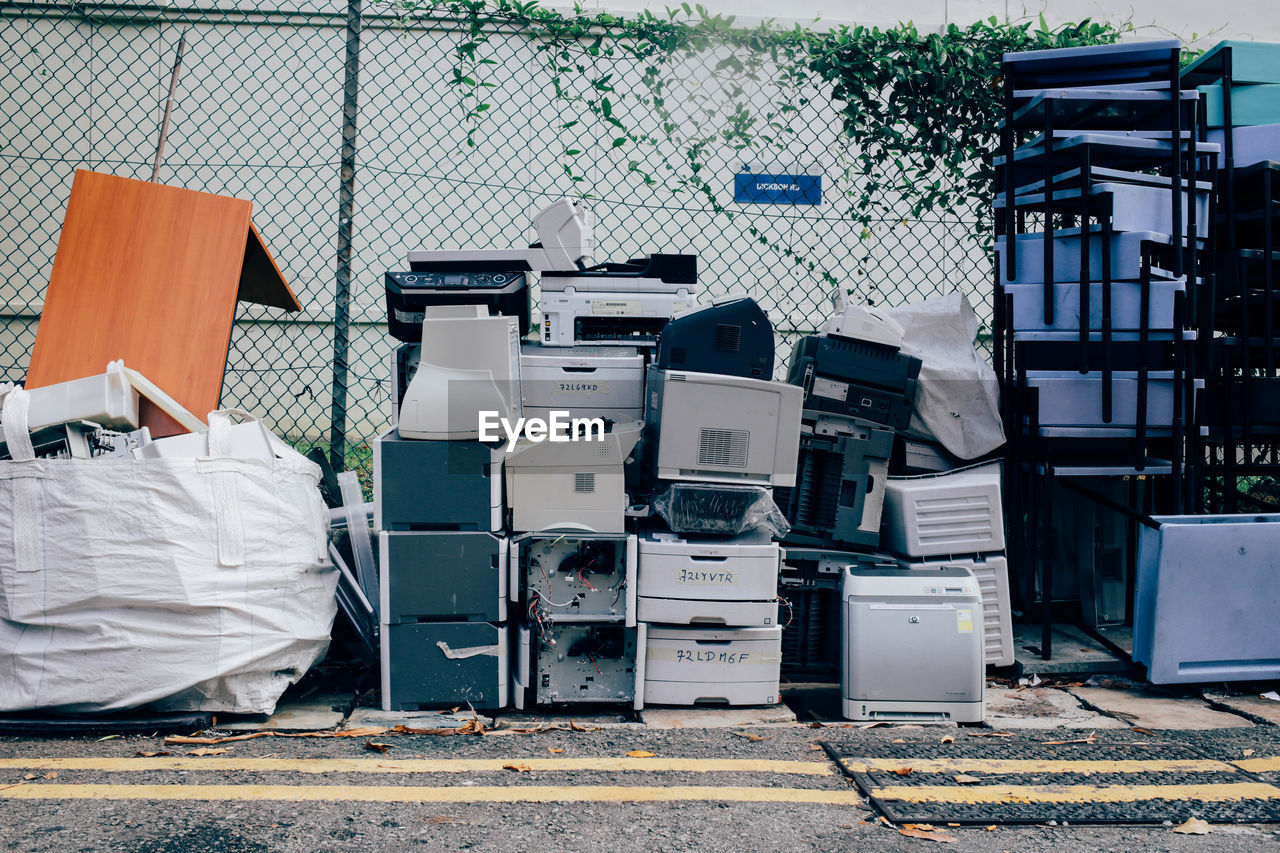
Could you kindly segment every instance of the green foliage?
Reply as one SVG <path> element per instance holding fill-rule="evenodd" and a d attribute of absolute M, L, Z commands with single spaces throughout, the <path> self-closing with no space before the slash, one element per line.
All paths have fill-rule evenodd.
<path fill-rule="evenodd" d="M 1126 28 L 1089 21 L 1050 28 L 1044 21 L 1011 23 L 992 18 L 964 27 L 949 25 L 941 32 L 922 32 L 909 22 L 889 28 L 844 26 L 821 30 L 764 23 L 750 28 L 686 3 L 662 16 L 646 11 L 629 18 L 577 9 L 571 16 L 520 0 L 381 0 L 406 20 L 450 21 L 460 32 L 453 78 L 468 128 L 466 145 L 474 145 L 476 132 L 497 95 L 493 84 L 485 81 L 486 47 L 493 34 L 522 33 L 542 56 L 556 98 L 582 117 L 561 124 L 566 141 L 559 155 L 565 175 L 589 197 L 583 173 L 589 146 L 580 142 L 605 132 L 611 148 L 625 150 L 629 168 L 647 184 L 701 197 L 716 213 L 734 217 L 717 199 L 718 180 L 710 174 L 707 154 L 728 149 L 748 157 L 787 152 L 797 135 L 800 109 L 825 99 L 838 117 L 845 143 L 829 154 L 846 179 L 845 213 L 869 234 L 871 223 L 942 212 L 973 217 L 981 224 L 989 214 L 992 190 L 991 154 L 1002 104 L 999 63 L 1004 52 L 1116 42 Z M 751 228 L 753 238 L 834 283 L 834 278 L 769 236 Z M 614 59 L 641 70 L 637 82 L 622 86 Z M 697 68 L 700 85 L 689 86 L 690 70 Z"/>

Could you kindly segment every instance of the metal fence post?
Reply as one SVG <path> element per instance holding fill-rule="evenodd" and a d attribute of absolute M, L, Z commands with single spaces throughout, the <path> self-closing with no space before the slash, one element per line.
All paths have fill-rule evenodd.
<path fill-rule="evenodd" d="M 362 0 L 349 0 L 346 23 L 345 60 L 342 120 L 342 134 L 334 314 L 334 335 L 330 445 L 329 462 L 335 471 L 345 471 L 348 364 L 353 227 L 361 29 L 362 25 Z"/>

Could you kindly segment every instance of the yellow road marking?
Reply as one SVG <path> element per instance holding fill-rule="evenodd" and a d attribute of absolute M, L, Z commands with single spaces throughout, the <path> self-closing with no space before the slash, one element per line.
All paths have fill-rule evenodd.
<path fill-rule="evenodd" d="M 141 758 L 104 757 L 92 758 L 69 757 L 65 758 L 0 758 L 0 769 L 129 772 L 176 770 L 320 773 L 452 773 L 502 771 L 505 765 L 518 764 L 536 771 L 641 771 L 773 773 L 799 775 L 828 776 L 835 772 L 824 762 L 752 759 L 632 758 L 628 757 L 452 759 L 296 759 L 163 757 Z"/>
<path fill-rule="evenodd" d="M 1068 773 L 1079 774 L 1173 772 L 1236 772 L 1237 768 L 1226 762 L 1211 760 L 1029 760 L 962 758 L 934 759 L 902 759 L 849 758 L 841 762 L 851 772 L 891 771 L 909 767 L 913 773 L 983 772 L 988 773 Z"/>
<path fill-rule="evenodd" d="M 1255 758 L 1235 760 L 1231 763 L 1246 771 L 1253 772 L 1263 772 L 1280 771 L 1280 757 L 1264 757 L 1262 758 Z"/>
<path fill-rule="evenodd" d="M 1280 789 L 1272 785 L 1251 782 L 1244 783 L 1195 785 L 1073 786 L 1057 786 L 1051 785 L 1029 786 L 1008 785 L 992 786 L 893 786 L 873 789 L 871 795 L 877 799 L 913 802 L 939 802 L 972 804 L 1134 802 L 1151 800 L 1231 802 L 1249 799 L 1273 800 L 1280 799 Z"/>
<path fill-rule="evenodd" d="M 412 802 L 474 803 L 493 802 L 654 802 L 707 801 L 762 803 L 853 805 L 863 801 L 856 790 L 825 790 L 781 788 L 692 786 L 478 786 L 456 787 L 378 786 L 198 785 L 98 785 L 26 784 L 0 789 L 0 799 L 206 800 Z"/>

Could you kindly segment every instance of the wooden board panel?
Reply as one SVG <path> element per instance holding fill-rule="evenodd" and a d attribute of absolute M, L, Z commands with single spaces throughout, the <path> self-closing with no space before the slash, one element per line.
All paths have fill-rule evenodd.
<path fill-rule="evenodd" d="M 247 245 L 256 238 L 251 232 L 251 203 L 243 200 L 80 170 L 75 177 L 28 373 L 28 387 L 37 387 L 101 373 L 110 360 L 122 359 L 168 392 L 201 419 L 218 404 Z M 142 418 L 156 436 L 183 432 L 180 426 L 148 405 Z"/>

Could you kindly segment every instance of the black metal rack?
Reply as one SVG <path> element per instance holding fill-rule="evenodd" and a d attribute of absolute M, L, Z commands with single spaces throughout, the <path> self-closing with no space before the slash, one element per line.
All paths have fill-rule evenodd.
<path fill-rule="evenodd" d="M 1171 512 L 1198 503 L 1190 488 L 1199 462 L 1198 431 L 1190 430 L 1198 375 L 1196 331 L 1201 287 L 1211 275 L 1213 252 L 1213 173 L 1206 159 L 1218 149 L 1201 141 L 1198 92 L 1181 90 L 1178 41 L 1006 54 L 1003 66 L 1005 108 L 996 167 L 996 266 L 994 279 L 995 363 L 1002 382 L 1002 404 L 1007 436 L 1005 483 L 1012 562 L 1022 569 L 1024 608 L 1040 593 L 1043 658 L 1051 658 L 1054 590 L 1053 565 L 1052 484 L 1059 477 L 1163 477 Z M 1161 228 L 1116 227 L 1118 193 L 1128 193 L 1140 186 L 1145 196 L 1168 195 L 1169 207 Z M 1051 413 L 1098 384 L 1097 417 L 1081 413 L 1078 423 L 1057 422 Z M 1115 296 L 1119 287 L 1137 293 L 1137 323 L 1117 320 Z M 1015 295 L 1027 299 L 1029 284 L 1040 285 L 1041 316 L 1029 324 L 1025 308 L 1016 311 Z M 1061 317 L 1060 289 L 1078 288 L 1078 316 Z M 1041 386 L 1075 390 L 1075 397 L 1041 395 Z M 1153 301 L 1159 289 L 1163 313 L 1153 329 Z M 1154 382 L 1160 382 L 1161 404 L 1152 404 Z"/>
<path fill-rule="evenodd" d="M 1212 285 L 1201 296 L 1202 357 L 1207 367 L 1207 385 L 1198 423 L 1205 440 L 1204 481 L 1202 490 L 1212 511 L 1237 512 L 1243 478 L 1280 475 L 1280 407 L 1274 402 L 1280 389 L 1277 359 L 1280 331 L 1277 327 L 1277 266 L 1280 230 L 1280 164 L 1266 160 L 1237 167 L 1233 95 L 1238 77 L 1235 48 L 1228 41 L 1207 53 L 1183 71 L 1183 86 L 1219 85 L 1222 93 L 1222 151 L 1219 178 L 1223 211 L 1215 218 L 1215 233 L 1221 250 Z M 1198 136 L 1208 138 L 1208 116 L 1201 119 Z"/>

